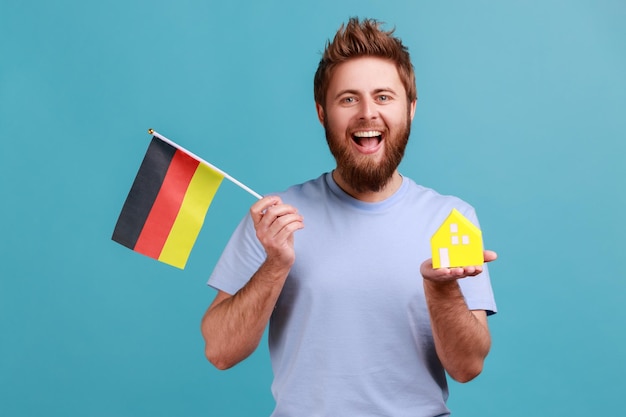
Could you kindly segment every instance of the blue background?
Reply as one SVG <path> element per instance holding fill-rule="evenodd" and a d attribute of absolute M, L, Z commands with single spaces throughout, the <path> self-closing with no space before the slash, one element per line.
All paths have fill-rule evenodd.
<path fill-rule="evenodd" d="M 623 0 L 435 1 L 386 0 L 248 1 L 34 1 L 0 0 L 0 413 L 9 416 L 265 416 L 272 410 L 270 364 L 265 343 L 249 360 L 226 372 L 215 371 L 204 358 L 198 322 L 215 293 L 204 284 L 232 230 L 255 199 L 227 181 L 220 189 L 184 272 L 139 255 L 109 240 L 114 224 L 148 144 L 150 127 L 207 159 L 262 194 L 311 178 L 334 167 L 313 108 L 312 79 L 325 42 L 350 15 L 374 17 L 393 25 L 412 53 L 420 96 L 410 144 L 400 171 L 418 182 L 469 201 L 478 211 L 487 246 L 500 252 L 491 272 L 500 312 L 490 319 L 494 344 L 483 374 L 470 384 L 452 384 L 450 406 L 456 416 L 582 416 L 614 414 L 623 408 L 626 367 L 624 240 L 626 121 L 626 4 Z"/>

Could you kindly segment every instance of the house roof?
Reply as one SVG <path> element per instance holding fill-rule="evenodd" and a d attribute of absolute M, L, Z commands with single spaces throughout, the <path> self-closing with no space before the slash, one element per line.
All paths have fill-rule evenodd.
<path fill-rule="evenodd" d="M 457 223 L 461 224 L 471 232 L 477 235 L 482 235 L 481 230 L 476 226 L 468 219 L 456 209 L 454 207 L 450 213 L 435 233 L 435 235 L 442 233 L 450 233 L 446 228 L 449 224 L 453 223 Z"/>

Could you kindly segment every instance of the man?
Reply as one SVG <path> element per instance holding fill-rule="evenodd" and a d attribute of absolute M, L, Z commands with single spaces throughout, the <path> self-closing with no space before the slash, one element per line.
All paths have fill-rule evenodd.
<path fill-rule="evenodd" d="M 407 49 L 391 32 L 384 32 L 377 21 L 352 19 L 339 29 L 333 41 L 328 43 L 315 76 L 314 91 L 318 118 L 325 128 L 327 141 L 337 163 L 335 170 L 277 195 L 265 197 L 254 204 L 231 238 L 208 283 L 219 291 L 201 322 L 207 357 L 218 369 L 229 369 L 255 351 L 269 321 L 270 352 L 275 379 L 271 387 L 277 404 L 272 416 L 448 416 L 446 373 L 460 382 L 469 381 L 480 373 L 491 343 L 486 316 L 496 310 L 486 266 L 432 269 L 429 239 L 453 207 L 476 223 L 474 209 L 455 197 L 440 195 L 400 175 L 397 169 L 407 143 L 417 100 L 414 72 Z M 485 251 L 485 262 L 496 259 L 495 252 Z"/>

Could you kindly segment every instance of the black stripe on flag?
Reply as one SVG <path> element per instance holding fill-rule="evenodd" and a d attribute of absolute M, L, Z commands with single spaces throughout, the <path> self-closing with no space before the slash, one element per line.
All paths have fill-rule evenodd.
<path fill-rule="evenodd" d="M 153 137 L 122 209 L 111 239 L 133 250 L 158 194 L 172 159 L 177 149 L 158 138 Z"/>

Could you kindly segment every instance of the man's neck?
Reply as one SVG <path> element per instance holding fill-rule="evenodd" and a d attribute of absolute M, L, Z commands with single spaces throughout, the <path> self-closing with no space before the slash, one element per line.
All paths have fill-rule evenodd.
<path fill-rule="evenodd" d="M 342 177 L 336 168 L 332 173 L 333 179 L 341 189 L 354 198 L 364 202 L 373 203 L 382 201 L 393 195 L 400 187 L 402 183 L 402 177 L 397 170 L 392 174 L 392 176 L 385 186 L 380 191 L 364 191 L 362 192 L 354 190 Z"/>

